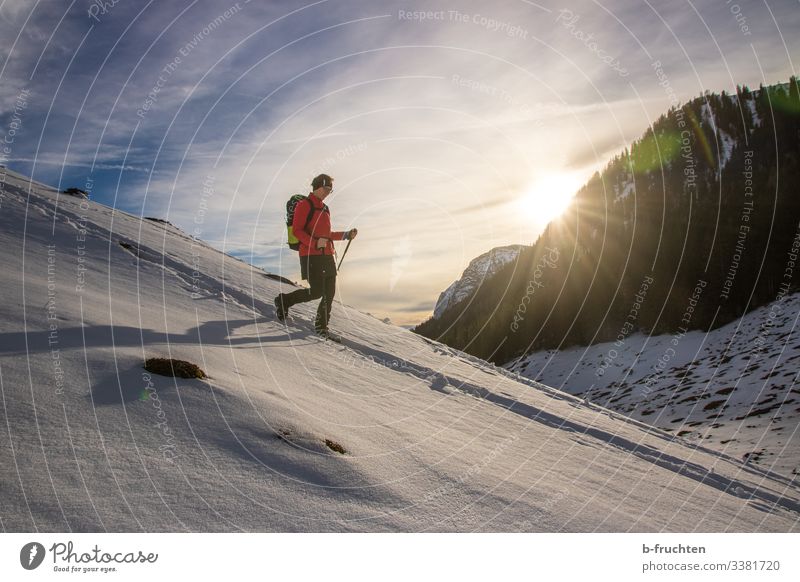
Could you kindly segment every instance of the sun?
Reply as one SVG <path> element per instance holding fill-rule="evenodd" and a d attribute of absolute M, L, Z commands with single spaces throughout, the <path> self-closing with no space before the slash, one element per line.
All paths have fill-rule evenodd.
<path fill-rule="evenodd" d="M 545 224 L 561 215 L 569 205 L 574 195 L 583 183 L 583 179 L 579 175 L 570 173 L 546 174 L 535 178 L 532 184 L 519 200 L 519 206 L 526 216 L 538 223 Z"/>

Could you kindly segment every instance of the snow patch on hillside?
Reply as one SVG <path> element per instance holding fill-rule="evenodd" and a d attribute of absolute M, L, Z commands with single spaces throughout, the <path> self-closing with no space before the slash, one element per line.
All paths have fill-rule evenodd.
<path fill-rule="evenodd" d="M 718 133 L 720 150 L 720 169 L 724 168 L 731 159 L 736 140 L 724 131 L 720 129 Z"/>
<path fill-rule="evenodd" d="M 616 195 L 616 200 L 623 200 L 627 198 L 630 194 L 635 192 L 635 182 L 634 178 L 630 175 L 623 183 L 619 189 L 616 185 L 615 188 L 615 193 L 619 192 L 617 196 Z"/>
<path fill-rule="evenodd" d="M 634 334 L 621 341 L 603 343 L 588 347 L 535 353 L 509 364 L 509 369 L 695 442 L 701 442 L 724 453 L 797 478 L 800 464 L 800 388 L 798 369 L 800 358 L 800 294 L 794 294 L 749 313 L 739 320 L 709 333 L 689 332 L 683 336 Z"/>
<path fill-rule="evenodd" d="M 749 110 L 752 121 L 752 128 L 761 126 L 761 121 L 760 117 L 757 112 L 755 98 L 753 98 L 746 101 Z"/>

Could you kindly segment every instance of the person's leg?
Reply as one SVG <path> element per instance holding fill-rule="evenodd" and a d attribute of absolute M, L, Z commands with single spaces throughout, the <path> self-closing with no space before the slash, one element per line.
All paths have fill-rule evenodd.
<path fill-rule="evenodd" d="M 325 277 L 324 290 L 317 312 L 315 323 L 316 329 L 327 329 L 329 322 L 336 285 L 336 275 Z"/>
<path fill-rule="evenodd" d="M 323 296 L 325 283 L 322 271 L 319 266 L 315 256 L 312 256 L 308 262 L 309 267 L 308 280 L 310 287 L 299 289 L 287 294 L 280 293 L 275 301 L 282 302 L 285 313 L 292 305 L 317 299 Z"/>
<path fill-rule="evenodd" d="M 336 286 L 336 271 L 335 260 L 330 256 L 324 257 L 323 277 L 323 281 L 322 285 L 323 289 L 322 297 L 317 312 L 315 323 L 315 328 L 318 330 L 323 329 L 327 330 Z"/>

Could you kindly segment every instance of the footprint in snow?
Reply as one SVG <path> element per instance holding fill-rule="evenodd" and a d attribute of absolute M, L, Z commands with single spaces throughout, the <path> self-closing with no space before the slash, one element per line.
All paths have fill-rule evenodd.
<path fill-rule="evenodd" d="M 277 439 L 306 452 L 329 455 L 333 452 L 342 455 L 346 455 L 347 451 L 341 444 L 329 438 L 320 437 L 304 431 L 299 431 L 288 428 L 280 428 L 275 431 L 274 436 Z"/>
<path fill-rule="evenodd" d="M 443 393 L 449 395 L 453 393 L 453 388 L 448 384 L 447 379 L 443 376 L 438 374 L 428 378 L 432 390 L 438 391 Z"/>

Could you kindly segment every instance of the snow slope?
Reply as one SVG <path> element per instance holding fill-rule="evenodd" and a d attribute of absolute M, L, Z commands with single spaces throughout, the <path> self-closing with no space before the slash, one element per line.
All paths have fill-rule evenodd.
<path fill-rule="evenodd" d="M 800 329 L 797 325 L 800 317 L 800 294 L 792 294 L 751 312 L 740 319 L 707 334 L 699 332 L 654 336 L 635 334 L 618 341 L 559 351 L 539 352 L 509 364 L 509 369 L 691 440 L 789 476 L 800 479 L 800 388 L 797 362 L 800 357 Z"/>
<path fill-rule="evenodd" d="M 528 381 L 342 305 L 336 305 L 331 328 L 346 335 L 346 345 L 323 343 L 310 332 L 311 305 L 296 309 L 288 327 L 274 321 L 271 300 L 282 285 L 259 270 L 220 253 L 175 228 L 65 196 L 9 172 L 0 199 L 3 299 L 0 309 L 0 524 L 4 531 L 667 531 L 800 531 L 800 491 L 785 478 L 685 442 L 554 389 Z M 142 367 L 145 356 L 177 357 L 197 363 L 209 374 L 208 380 L 183 380 L 147 374 Z M 339 284 L 346 297 L 346 273 Z M 330 449 L 335 441 L 346 453 Z"/>

